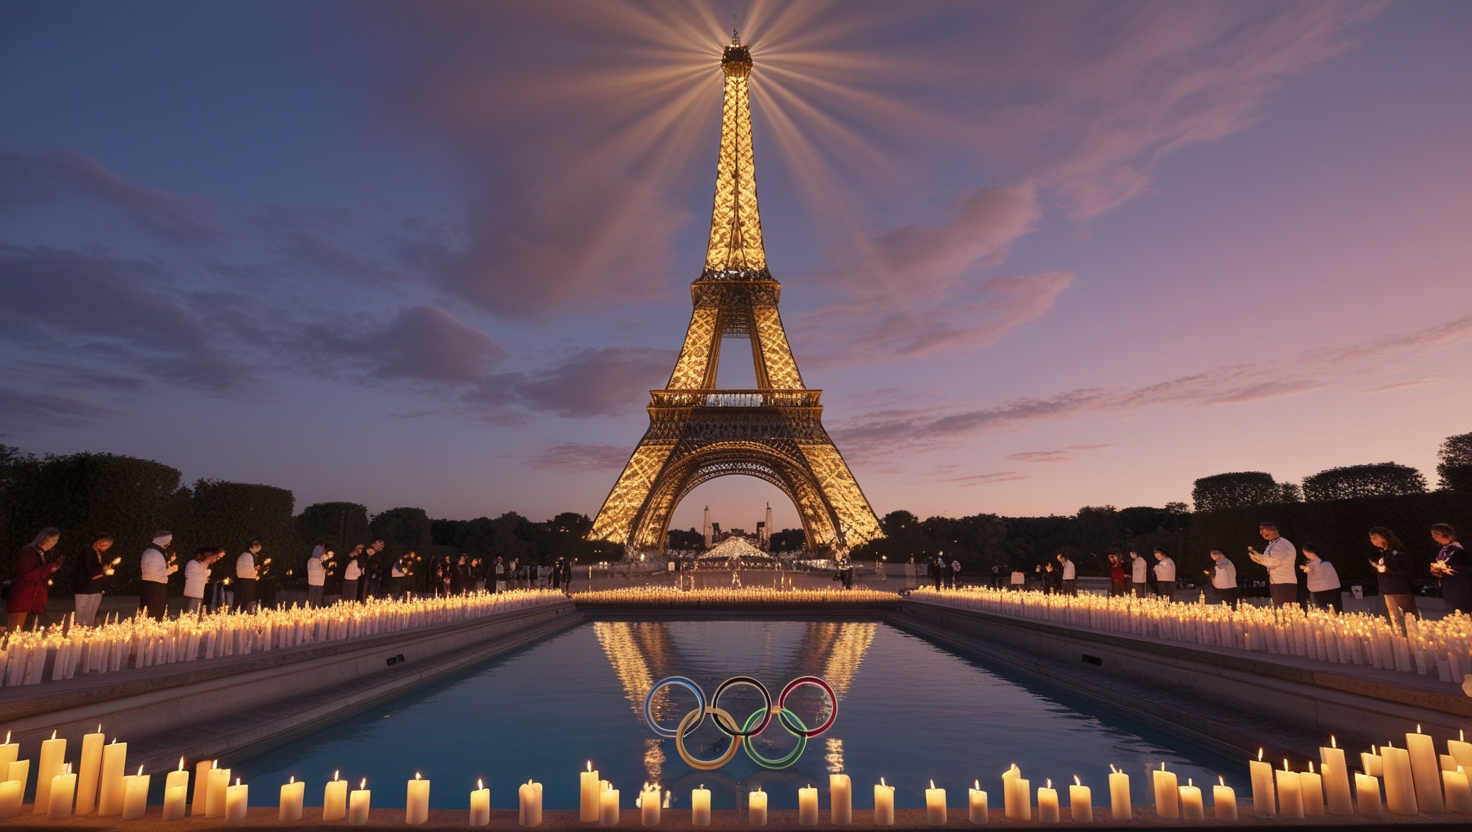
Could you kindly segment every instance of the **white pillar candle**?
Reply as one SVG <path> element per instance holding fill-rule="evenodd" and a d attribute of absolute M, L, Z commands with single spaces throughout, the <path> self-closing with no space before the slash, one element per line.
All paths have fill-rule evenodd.
<path fill-rule="evenodd" d="M 1058 823 L 1061 819 L 1057 791 L 1051 787 L 1051 780 L 1047 779 L 1045 786 L 1037 789 L 1038 815 L 1040 821 L 1046 823 Z"/>
<path fill-rule="evenodd" d="M 1092 822 L 1093 818 L 1091 788 L 1082 785 L 1080 779 L 1075 775 L 1075 784 L 1069 787 L 1070 799 L 1070 819 L 1077 822 Z"/>
<path fill-rule="evenodd" d="M 894 787 L 888 786 L 881 777 L 881 783 L 874 786 L 874 825 L 889 826 L 894 825 Z"/>
<path fill-rule="evenodd" d="M 406 824 L 421 824 L 427 821 L 430 789 L 430 781 L 422 779 L 421 774 L 416 772 L 415 779 L 407 781 L 406 812 L 405 820 Z"/>
<path fill-rule="evenodd" d="M 63 767 L 62 773 L 51 778 L 47 795 L 46 813 L 48 820 L 55 820 L 68 818 L 72 816 L 72 808 L 77 775 L 71 772 L 69 763 Z M 37 799 L 38 806 L 41 801 Z"/>
<path fill-rule="evenodd" d="M 1321 816 L 1325 815 L 1325 809 L 1324 794 L 1321 776 L 1313 771 L 1313 763 L 1309 761 L 1309 772 L 1299 772 L 1299 784 L 1304 813 L 1306 817 Z"/>
<path fill-rule="evenodd" d="M 1439 755 L 1440 767 L 1442 771 L 1456 771 L 1457 765 L 1455 758 L 1448 754 Z"/>
<path fill-rule="evenodd" d="M 944 788 L 936 788 L 932 780 L 929 787 L 925 792 L 927 815 L 927 824 L 932 825 L 944 825 L 947 821 L 946 795 Z"/>
<path fill-rule="evenodd" d="M 849 825 L 852 821 L 852 802 L 851 781 L 849 775 L 843 774 L 830 774 L 830 824 L 835 825 Z"/>
<path fill-rule="evenodd" d="M 702 785 L 701 785 L 691 791 L 691 823 L 695 826 L 705 826 L 710 825 L 711 819 L 711 792 Z"/>
<path fill-rule="evenodd" d="M 371 790 L 366 789 L 366 778 L 360 783 L 360 789 L 351 791 L 349 798 L 347 817 L 348 823 L 352 825 L 365 825 L 369 819 L 371 804 Z"/>
<path fill-rule="evenodd" d="M 303 813 L 305 783 L 296 781 L 292 776 L 287 784 L 280 786 L 278 820 L 283 822 L 301 820 Z"/>
<path fill-rule="evenodd" d="M 1115 820 L 1132 820 L 1133 818 L 1128 774 L 1117 770 L 1111 765 L 1112 772 L 1109 777 L 1109 783 L 1111 799 L 1111 817 Z"/>
<path fill-rule="evenodd" d="M 1259 749 L 1259 760 L 1249 761 L 1249 768 L 1252 788 L 1253 808 L 1253 813 L 1259 817 L 1267 817 L 1276 813 L 1274 790 L 1273 774 L 1270 764 L 1261 760 L 1262 749 Z"/>
<path fill-rule="evenodd" d="M 1384 811 L 1378 778 L 1362 773 L 1356 773 L 1355 778 L 1357 805 L 1357 813 L 1371 815 L 1382 815 Z"/>
<path fill-rule="evenodd" d="M 80 815 L 91 814 L 96 808 L 101 768 L 102 752 L 105 740 L 100 726 L 98 732 L 83 735 L 81 755 L 79 764 L 75 814 Z"/>
<path fill-rule="evenodd" d="M 120 815 L 123 810 L 124 792 L 124 780 L 126 765 L 127 743 L 114 742 L 103 747 L 99 777 L 99 785 L 100 793 L 97 805 L 97 813 L 99 817 Z"/>
<path fill-rule="evenodd" d="M 1408 815 L 1419 814 L 1409 754 L 1407 750 L 1388 746 L 1381 749 L 1384 775 L 1385 802 L 1390 813 Z"/>
<path fill-rule="evenodd" d="M 1224 778 L 1219 777 L 1219 785 L 1213 786 L 1213 814 L 1216 819 L 1222 821 L 1238 821 L 1238 808 L 1234 789 L 1225 785 Z"/>
<path fill-rule="evenodd" d="M 1178 781 L 1175 773 L 1166 771 L 1163 762 L 1161 769 L 1152 771 L 1152 776 L 1157 817 L 1174 820 L 1180 818 Z"/>
<path fill-rule="evenodd" d="M 591 761 L 588 761 L 586 772 L 580 773 L 580 821 L 589 822 L 598 820 L 600 815 L 600 793 L 602 788 L 600 783 L 598 771 L 591 769 Z"/>
<path fill-rule="evenodd" d="M 816 788 L 809 785 L 799 789 L 799 824 L 807 826 L 818 825 L 818 793 Z"/>
<path fill-rule="evenodd" d="M 658 785 L 646 783 L 637 800 L 637 805 L 640 810 L 641 826 L 658 826 L 661 820 L 660 789 Z"/>
<path fill-rule="evenodd" d="M 1192 781 L 1188 779 L 1188 784 L 1179 788 L 1180 815 L 1182 820 L 1193 821 L 1204 820 L 1205 815 L 1202 794 L 1199 787 L 1195 787 Z"/>
<path fill-rule="evenodd" d="M 1443 771 L 1442 776 L 1445 789 L 1445 803 L 1447 812 L 1459 814 L 1472 814 L 1472 787 L 1469 787 L 1469 779 L 1464 767 L 1458 766 L 1455 771 Z"/>
<path fill-rule="evenodd" d="M 323 812 L 322 821 L 337 821 L 345 819 L 347 815 L 347 782 L 339 779 L 339 772 L 335 771 L 333 779 L 325 784 L 324 791 Z"/>
<path fill-rule="evenodd" d="M 205 814 L 207 818 L 220 818 L 225 817 L 230 779 L 230 768 L 211 768 L 207 773 L 207 777 L 205 801 L 206 810 Z"/>
<path fill-rule="evenodd" d="M 208 787 L 208 772 L 216 766 L 217 761 L 203 760 L 196 764 L 192 801 L 191 806 L 191 815 L 202 816 L 206 813 Z M 104 760 L 104 769 L 107 763 L 105 751 Z"/>
<path fill-rule="evenodd" d="M 24 787 L 24 782 L 12 780 L 0 782 L 0 819 L 7 819 L 17 815 L 21 812 Z"/>
<path fill-rule="evenodd" d="M 138 774 L 124 776 L 124 803 L 122 813 L 122 820 L 134 820 L 142 818 L 146 812 L 148 793 L 152 775 L 144 774 L 141 765 Z"/>
<path fill-rule="evenodd" d="M 984 824 L 989 822 L 988 794 L 980 788 L 978 779 L 968 791 L 969 820 L 973 824 Z"/>
<path fill-rule="evenodd" d="M 21 785 L 23 792 L 29 779 L 30 759 L 10 762 L 7 767 L 7 781 L 18 781 Z"/>
<path fill-rule="evenodd" d="M 1448 753 L 1456 760 L 1458 765 L 1472 773 L 1472 743 L 1465 741 L 1465 731 L 1459 731 L 1460 740 L 1451 740 L 1447 742 Z M 0 746 L 1 751 L 5 746 Z M 1 755 L 0 759 L 5 759 Z"/>
<path fill-rule="evenodd" d="M 1004 788 L 1004 816 L 1010 820 L 1025 821 L 1031 819 L 1031 804 L 1030 781 L 1021 778 L 1020 771 L 1014 763 L 1002 776 Z"/>
<path fill-rule="evenodd" d="M 1365 774 L 1378 778 L 1383 776 L 1383 759 L 1372 746 L 1372 752 L 1361 752 L 1362 764 L 1362 769 Z"/>
<path fill-rule="evenodd" d="M 1337 748 L 1337 744 L 1331 736 L 1331 747 L 1320 747 L 1322 778 L 1326 799 L 1328 815 L 1346 815 L 1353 814 L 1353 802 L 1344 750 Z"/>
<path fill-rule="evenodd" d="M 619 822 L 619 791 L 612 788 L 610 784 L 600 795 L 600 814 L 599 821 L 601 826 L 617 826 Z"/>
<path fill-rule="evenodd" d="M 37 779 L 34 814 L 49 813 L 49 796 L 53 781 L 63 771 L 66 743 L 66 739 L 57 739 L 54 731 L 51 739 L 43 741 L 37 768 Z M 121 809 L 121 801 L 119 796 L 119 813 Z"/>
<path fill-rule="evenodd" d="M 184 818 L 187 813 L 189 774 L 184 767 L 185 760 L 181 757 L 178 769 L 168 773 L 165 785 L 162 819 L 166 821 L 176 820 Z"/>
<path fill-rule="evenodd" d="M 483 780 L 478 780 L 476 789 L 470 793 L 470 826 L 484 826 L 490 823 L 490 790 L 484 787 Z"/>
<path fill-rule="evenodd" d="M 1409 757 L 1417 803 L 1419 811 L 1434 814 L 1442 814 L 1445 810 L 1439 764 L 1433 740 L 1430 736 L 1420 732 L 1421 726 L 1417 725 L 1417 733 L 1406 733 L 1407 751 Z"/>
<path fill-rule="evenodd" d="M 523 826 L 540 826 L 542 821 L 542 784 L 530 781 L 518 788 L 519 804 L 519 824 Z"/>
<path fill-rule="evenodd" d="M 1287 819 L 1300 819 L 1304 817 L 1298 774 L 1287 769 L 1287 763 L 1285 759 L 1285 768 L 1275 772 L 1277 785 L 1277 798 L 1280 817 Z"/>
<path fill-rule="evenodd" d="M 0 743 L 0 766 L 4 766 L 19 760 L 19 743 L 15 743 L 11 741 L 11 732 L 8 732 L 4 743 Z"/>
<path fill-rule="evenodd" d="M 766 793 L 759 789 L 748 794 L 748 817 L 749 825 L 756 826 L 765 826 L 767 822 L 768 798 Z"/>
<path fill-rule="evenodd" d="M 248 785 L 240 783 L 240 778 L 236 778 L 235 785 L 228 785 L 226 792 L 226 805 L 225 818 L 227 822 L 238 822 L 246 819 L 248 808 Z"/>

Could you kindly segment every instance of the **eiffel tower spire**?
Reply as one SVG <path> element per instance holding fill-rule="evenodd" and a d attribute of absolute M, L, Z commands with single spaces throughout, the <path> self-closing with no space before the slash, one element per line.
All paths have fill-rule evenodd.
<path fill-rule="evenodd" d="M 756 191 L 748 82 L 753 65 L 749 49 L 740 42 L 739 36 L 733 28 L 732 43 L 725 48 L 721 65 L 725 77 L 724 88 L 721 141 L 714 203 L 704 276 L 737 275 L 749 277 L 766 272 L 766 265 Z"/>

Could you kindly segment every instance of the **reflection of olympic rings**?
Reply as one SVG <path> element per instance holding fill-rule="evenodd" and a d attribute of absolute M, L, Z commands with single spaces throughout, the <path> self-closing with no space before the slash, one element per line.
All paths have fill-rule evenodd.
<path fill-rule="evenodd" d="M 644 701 L 644 714 L 651 729 L 659 736 L 674 739 L 679 756 L 690 767 L 699 770 L 714 770 L 730 762 L 743 745 L 749 758 L 762 767 L 775 770 L 787 768 L 798 760 L 806 748 L 807 740 L 825 733 L 834 724 L 837 714 L 837 697 L 831 686 L 819 676 L 805 676 L 794 679 L 785 686 L 774 704 L 770 691 L 760 681 L 748 676 L 732 677 L 721 683 L 708 701 L 699 685 L 686 677 L 672 676 L 661 680 L 650 689 Z M 696 707 L 685 715 L 674 730 L 661 726 L 653 716 L 652 703 L 656 692 L 671 686 L 684 688 L 696 696 Z M 827 695 L 831 709 L 826 720 L 811 730 L 787 705 L 788 696 L 804 686 L 818 687 Z M 694 758 L 685 747 L 685 739 L 702 725 L 707 714 L 711 716 L 718 729 L 732 738 L 730 745 L 719 757 L 709 760 Z M 752 741 L 770 725 L 774 713 L 784 729 L 799 739 L 794 749 L 781 759 L 773 760 L 756 751 Z M 764 705 L 739 724 L 731 714 L 719 706 L 720 697 L 730 689 L 739 686 L 752 687 L 763 697 Z"/>

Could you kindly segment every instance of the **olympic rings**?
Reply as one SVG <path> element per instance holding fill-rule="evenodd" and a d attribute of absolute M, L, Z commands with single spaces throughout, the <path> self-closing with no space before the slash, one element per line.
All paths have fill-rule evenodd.
<path fill-rule="evenodd" d="M 644 701 L 644 714 L 651 729 L 659 736 L 675 740 L 676 749 L 683 761 L 693 769 L 706 771 L 718 769 L 731 761 L 743 745 L 749 758 L 764 768 L 779 770 L 791 766 L 804 753 L 808 739 L 821 735 L 835 724 L 837 713 L 837 696 L 831 686 L 819 676 L 803 676 L 788 682 L 774 704 L 770 691 L 757 679 L 747 676 L 732 677 L 721 683 L 709 701 L 699 685 L 684 676 L 672 676 L 661 680 L 650 689 Z M 653 716 L 652 703 L 656 692 L 671 686 L 683 687 L 696 695 L 696 708 L 686 714 L 674 730 L 659 725 Z M 828 717 L 821 725 L 811 729 L 786 705 L 788 697 L 798 689 L 806 686 L 819 687 L 828 697 L 831 705 Z M 717 759 L 705 760 L 694 757 L 685 747 L 685 739 L 702 725 L 707 714 L 711 716 L 718 729 L 732 738 L 730 745 Z M 774 713 L 784 729 L 798 739 L 797 745 L 786 756 L 775 760 L 765 757 L 754 748 L 753 739 L 770 726 Z M 765 705 L 750 715 L 740 727 L 731 714 L 718 706 L 721 696 L 732 688 L 739 686 L 751 687 L 761 694 Z"/>

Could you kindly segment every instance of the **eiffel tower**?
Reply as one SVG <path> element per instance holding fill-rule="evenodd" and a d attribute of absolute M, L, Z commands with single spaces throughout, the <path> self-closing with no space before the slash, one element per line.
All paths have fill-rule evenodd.
<path fill-rule="evenodd" d="M 673 508 L 694 488 L 718 476 L 745 475 L 761 478 L 785 492 L 800 513 L 810 553 L 841 551 L 881 536 L 878 519 L 821 422 L 820 390 L 807 389 L 793 358 L 778 310 L 780 285 L 767 270 L 754 177 L 748 81 L 754 63 L 736 32 L 721 61 L 724 78 L 722 130 L 714 205 L 705 268 L 691 288 L 694 309 L 680 355 L 665 389 L 651 391 L 650 425 L 594 521 L 591 537 L 624 544 L 627 551 L 662 550 Z M 715 386 L 722 339 L 728 335 L 750 339 L 757 390 L 720 390 Z"/>

